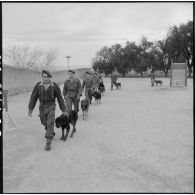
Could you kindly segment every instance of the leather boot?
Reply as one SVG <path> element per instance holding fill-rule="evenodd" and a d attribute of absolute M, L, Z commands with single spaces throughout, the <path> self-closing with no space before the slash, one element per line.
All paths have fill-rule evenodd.
<path fill-rule="evenodd" d="M 46 143 L 45 149 L 46 151 L 51 150 L 51 146 L 52 138 L 47 138 Z"/>

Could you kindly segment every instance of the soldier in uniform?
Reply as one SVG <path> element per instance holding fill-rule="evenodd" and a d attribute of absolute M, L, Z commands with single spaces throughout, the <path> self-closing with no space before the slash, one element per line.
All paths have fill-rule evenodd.
<path fill-rule="evenodd" d="M 92 94 L 93 81 L 91 77 L 90 72 L 87 71 L 86 73 L 86 77 L 83 79 L 82 88 L 83 92 L 85 87 L 85 95 L 89 102 L 90 105 L 91 103 L 91 98 L 90 98 Z"/>
<path fill-rule="evenodd" d="M 115 86 L 115 84 L 117 80 L 117 76 L 115 72 L 113 74 L 112 72 L 111 79 L 111 90 L 113 90 L 113 83 Z"/>
<path fill-rule="evenodd" d="M 54 130 L 55 110 L 55 99 L 57 98 L 58 103 L 61 110 L 65 115 L 69 115 L 65 112 L 65 105 L 59 86 L 55 83 L 50 80 L 52 76 L 50 72 L 46 70 L 42 70 L 42 82 L 38 82 L 35 86 L 32 92 L 29 103 L 28 108 L 28 115 L 31 117 L 34 108 L 38 99 L 39 99 L 40 104 L 39 108 L 41 124 L 45 126 L 46 134 L 45 132 L 46 143 L 45 150 L 49 150 L 51 149 L 51 145 L 52 139 L 55 135 Z"/>
<path fill-rule="evenodd" d="M 98 91 L 98 89 L 100 81 L 98 76 L 96 72 L 95 72 L 92 77 L 93 82 L 92 93 L 96 91 Z"/>
<path fill-rule="evenodd" d="M 151 86 L 154 86 L 155 77 L 154 70 L 153 68 L 150 73 L 151 79 Z"/>
<path fill-rule="evenodd" d="M 75 72 L 73 70 L 69 70 L 68 72 L 69 76 L 70 77 L 66 80 L 65 81 L 63 89 L 63 94 L 66 104 L 66 110 L 67 112 L 71 110 L 72 110 L 72 103 L 74 106 L 74 110 L 78 112 L 79 112 L 79 108 L 80 96 L 82 96 L 82 94 L 81 83 L 79 79 L 75 77 Z"/>

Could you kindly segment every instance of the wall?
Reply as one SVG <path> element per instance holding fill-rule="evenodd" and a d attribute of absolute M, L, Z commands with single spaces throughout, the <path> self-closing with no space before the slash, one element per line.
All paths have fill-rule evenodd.
<path fill-rule="evenodd" d="M 23 92 L 28 92 L 26 91 L 32 90 L 33 86 L 38 82 L 41 81 L 41 72 L 33 70 L 29 70 L 15 67 L 7 65 L 5 65 L 2 67 L 3 73 L 3 90 L 8 90 L 8 95 L 12 95 Z M 53 77 L 52 76 L 52 81 L 56 82 L 56 83 L 60 84 L 64 82 L 67 77 L 68 79 L 68 74 L 67 70 L 62 70 L 64 71 L 56 71 L 52 73 Z M 74 69 L 75 73 L 76 71 L 76 76 L 80 79 L 82 79 L 84 72 L 85 72 L 90 69 L 88 68 L 83 68 L 79 69 Z"/>

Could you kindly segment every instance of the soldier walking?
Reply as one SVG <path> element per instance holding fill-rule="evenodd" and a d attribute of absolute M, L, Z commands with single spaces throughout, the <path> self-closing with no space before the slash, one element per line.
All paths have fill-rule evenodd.
<path fill-rule="evenodd" d="M 67 112 L 71 110 L 72 110 L 72 103 L 74 106 L 74 110 L 78 112 L 79 112 L 79 108 L 80 96 L 82 96 L 82 94 L 81 83 L 79 79 L 75 77 L 75 72 L 73 70 L 69 70 L 68 72 L 69 76 L 70 77 L 66 80 L 65 81 L 63 89 L 63 94 L 66 104 L 66 110 Z"/>
<path fill-rule="evenodd" d="M 91 104 L 92 90 L 93 85 L 93 81 L 91 77 L 90 72 L 87 71 L 86 73 L 86 77 L 83 79 L 82 88 L 83 92 L 85 87 L 85 95 L 89 102 L 89 104 Z"/>
<path fill-rule="evenodd" d="M 50 80 L 52 76 L 50 72 L 46 70 L 42 70 L 42 82 L 38 82 L 35 86 L 32 92 L 29 103 L 28 108 L 28 115 L 31 117 L 34 108 L 38 99 L 39 99 L 40 104 L 39 108 L 41 124 L 45 126 L 46 134 L 45 132 L 46 143 L 45 150 L 50 150 L 51 148 L 51 143 L 54 136 L 55 135 L 54 130 L 55 110 L 56 105 L 55 102 L 56 97 L 61 110 L 65 115 L 69 115 L 65 112 L 65 105 L 59 86 L 55 83 Z"/>
<path fill-rule="evenodd" d="M 96 91 L 98 91 L 98 89 L 100 82 L 99 78 L 96 72 L 95 72 L 92 77 L 93 82 L 92 93 Z"/>
<path fill-rule="evenodd" d="M 116 73 L 114 71 L 111 76 L 111 90 L 113 90 L 113 84 L 116 85 L 117 77 Z"/>

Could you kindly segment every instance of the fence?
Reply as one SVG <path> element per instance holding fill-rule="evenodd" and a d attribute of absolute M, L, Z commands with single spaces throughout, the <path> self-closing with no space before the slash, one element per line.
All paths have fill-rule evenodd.
<path fill-rule="evenodd" d="M 7 65 L 3 65 L 3 69 L 2 67 L 3 73 L 3 89 L 8 91 L 8 95 L 12 95 L 23 92 L 28 92 L 26 91 L 32 90 L 33 86 L 39 81 L 41 80 L 41 72 L 33 70 L 19 68 Z M 58 71 L 52 72 L 53 78 L 52 76 L 52 81 L 57 83 L 60 84 L 64 82 L 67 77 L 68 79 L 68 74 L 67 70 L 60 70 L 62 71 Z M 78 69 L 74 69 L 76 73 L 76 76 L 80 79 L 82 79 L 83 75 L 86 70 L 89 70 L 89 68 L 82 68 Z"/>

